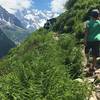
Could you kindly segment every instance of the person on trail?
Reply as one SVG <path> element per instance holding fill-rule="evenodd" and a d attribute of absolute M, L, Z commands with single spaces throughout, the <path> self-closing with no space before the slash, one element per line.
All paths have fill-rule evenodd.
<path fill-rule="evenodd" d="M 100 37 L 100 25 L 99 14 L 100 14 L 98 9 L 93 9 L 90 14 L 90 20 L 86 21 L 86 26 L 84 34 L 85 34 L 85 42 L 84 40 L 85 46 L 85 52 L 87 59 L 87 64 L 88 66 L 88 61 L 89 55 L 88 55 L 91 49 L 91 53 L 93 58 L 92 64 L 89 69 L 89 72 L 93 72 L 91 73 L 95 72 L 96 61 L 97 57 L 99 57 L 100 56 L 99 51 Z"/>

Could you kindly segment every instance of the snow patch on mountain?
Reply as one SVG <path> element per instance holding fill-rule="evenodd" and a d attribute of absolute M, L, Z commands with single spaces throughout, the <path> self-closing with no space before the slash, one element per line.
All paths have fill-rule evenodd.
<path fill-rule="evenodd" d="M 15 15 L 23 24 L 27 29 L 32 31 L 44 26 L 44 22 L 45 24 L 47 20 L 58 16 L 60 14 L 56 13 L 55 13 L 51 11 L 43 11 L 35 9 L 26 9 L 22 10 L 18 10 L 15 14 Z"/>

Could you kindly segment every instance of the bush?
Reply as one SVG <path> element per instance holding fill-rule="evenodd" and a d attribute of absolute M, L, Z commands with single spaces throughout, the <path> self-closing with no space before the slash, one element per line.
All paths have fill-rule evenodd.
<path fill-rule="evenodd" d="M 0 90 L 1 88 L 0 95 L 0 99 L 3 100 L 83 100 L 89 95 L 88 86 L 88 85 L 84 83 L 80 83 L 72 79 L 79 77 L 80 75 L 81 63 L 80 65 L 81 56 L 79 56 L 79 50 L 75 45 L 75 41 L 76 41 L 73 36 L 69 35 L 60 35 L 58 41 L 53 38 L 53 33 L 51 32 L 48 33 L 46 30 L 41 29 L 32 34 L 30 38 L 23 43 L 22 45 L 11 51 L 7 57 L 3 60 L 0 63 L 1 68 L 9 68 L 9 71 L 4 72 L 0 78 Z"/>

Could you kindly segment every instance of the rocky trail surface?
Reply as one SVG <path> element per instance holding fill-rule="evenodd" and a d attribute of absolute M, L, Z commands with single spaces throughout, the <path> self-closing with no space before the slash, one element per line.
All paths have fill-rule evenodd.
<path fill-rule="evenodd" d="M 100 100 L 100 64 L 98 64 L 98 66 L 95 71 L 93 75 L 91 76 L 87 76 L 85 77 L 85 81 L 89 82 L 92 86 L 92 90 L 89 100 Z M 86 71 L 87 70 L 89 69 L 87 68 L 85 68 L 85 72 L 87 74 L 88 71 Z M 99 63 L 100 63 L 100 60 L 96 61 Z"/>

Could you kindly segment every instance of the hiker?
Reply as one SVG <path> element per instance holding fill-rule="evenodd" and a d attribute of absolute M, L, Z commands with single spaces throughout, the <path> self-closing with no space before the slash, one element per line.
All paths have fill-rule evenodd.
<path fill-rule="evenodd" d="M 95 72 L 96 60 L 98 56 L 99 58 L 100 54 L 99 56 L 99 51 L 100 37 L 100 25 L 99 14 L 99 10 L 97 9 L 93 9 L 90 14 L 90 20 L 86 21 L 86 26 L 84 34 L 85 34 L 85 40 L 84 38 L 85 48 L 85 52 L 87 60 L 87 64 L 88 66 L 89 55 L 90 49 L 91 51 L 91 52 L 93 59 L 92 64 L 89 68 L 89 72 L 93 72 L 91 73 Z"/>

